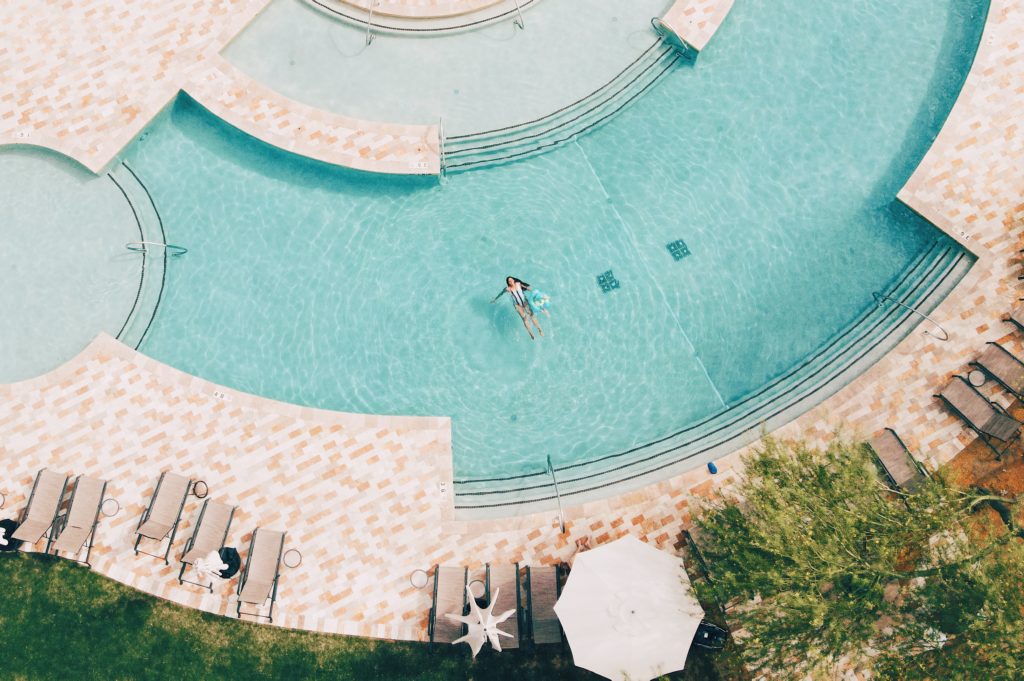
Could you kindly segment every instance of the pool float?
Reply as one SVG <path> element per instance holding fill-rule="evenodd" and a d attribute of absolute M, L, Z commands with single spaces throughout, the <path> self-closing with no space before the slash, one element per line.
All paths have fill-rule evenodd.
<path fill-rule="evenodd" d="M 528 292 L 529 294 L 528 302 L 535 311 L 542 311 L 546 310 L 550 304 L 550 297 L 546 294 L 536 290 L 532 290 Z"/>

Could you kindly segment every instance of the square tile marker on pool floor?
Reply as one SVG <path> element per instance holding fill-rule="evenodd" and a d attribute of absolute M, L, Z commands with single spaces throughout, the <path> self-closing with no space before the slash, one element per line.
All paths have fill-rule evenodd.
<path fill-rule="evenodd" d="M 691 254 L 691 253 L 686 244 L 683 240 L 679 239 L 671 242 L 666 245 L 668 251 L 675 261 L 680 261 L 685 257 Z"/>
<path fill-rule="evenodd" d="M 615 278 L 612 270 L 609 270 L 597 276 L 597 282 L 603 293 L 607 293 L 615 289 L 620 288 L 620 282 Z"/>

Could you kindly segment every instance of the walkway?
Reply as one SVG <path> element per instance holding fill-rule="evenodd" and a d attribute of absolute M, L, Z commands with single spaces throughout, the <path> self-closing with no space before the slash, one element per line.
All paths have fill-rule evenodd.
<path fill-rule="evenodd" d="M 42 378 L 0 387 L 0 489 L 5 495 L 4 516 L 13 516 L 24 505 L 39 467 L 108 479 L 108 495 L 118 500 L 121 511 L 101 521 L 93 554 L 94 570 L 151 594 L 214 613 L 233 614 L 237 578 L 218 585 L 213 594 L 176 582 L 177 562 L 166 568 L 161 560 L 133 553 L 134 530 L 161 470 L 171 470 L 208 483 L 210 498 L 239 505 L 227 544 L 246 550 L 252 529 L 258 526 L 288 531 L 286 547 L 302 553 L 301 566 L 283 571 L 274 623 L 289 627 L 398 639 L 423 639 L 431 591 L 410 586 L 410 572 L 440 563 L 504 561 L 545 564 L 567 557 L 575 537 L 588 534 L 600 541 L 630 531 L 671 550 L 679 540 L 680 529 L 689 519 L 688 491 L 698 494 L 711 488 L 701 471 L 620 499 L 575 510 L 570 535 L 561 537 L 551 514 L 504 521 L 467 524 L 452 521 L 449 419 L 364 416 L 301 408 L 235 392 L 186 375 L 139 354 L 103 335 L 75 359 Z M 179 556 L 202 502 L 190 496 L 171 556 Z"/>
<path fill-rule="evenodd" d="M 181 2 L 84 0 L 73 3 L 43 3 L 15 0 L 0 5 L 0 69 L 6 77 L 0 96 L 0 143 L 36 144 L 62 152 L 96 173 L 109 166 L 120 151 L 182 90 L 191 92 L 250 134 L 299 153 L 363 170 L 405 174 L 436 174 L 439 163 L 435 129 L 431 126 L 397 126 L 339 117 L 296 104 L 225 69 L 218 52 L 266 6 L 268 0 L 207 0 L 195 3 Z M 284 130 L 300 134 L 299 138 L 285 136 Z"/>
<path fill-rule="evenodd" d="M 138 355 L 107 338 L 100 338 L 76 360 L 45 377 L 0 388 L 0 453 L 5 459 L 0 481 L 9 516 L 22 507 L 35 470 L 41 466 L 108 477 L 122 512 L 102 523 L 95 553 L 97 570 L 145 591 L 212 612 L 227 612 L 233 581 L 210 596 L 174 585 L 172 570 L 151 558 L 130 556 L 130 533 L 160 470 L 171 469 L 207 480 L 213 497 L 239 504 L 240 512 L 229 543 L 244 547 L 247 534 L 256 524 L 290 531 L 289 546 L 303 551 L 302 566 L 284 571 L 280 590 L 281 625 L 393 638 L 423 638 L 430 593 L 409 586 L 409 572 L 440 562 L 480 567 L 485 560 L 548 563 L 570 556 L 575 538 L 590 534 L 597 543 L 630 532 L 669 550 L 677 545 L 680 528 L 689 522 L 693 498 L 712 494 L 735 479 L 738 454 L 720 461 L 716 478 L 699 469 L 636 492 L 568 510 L 569 534 L 560 536 L 551 513 L 476 523 L 450 521 L 450 440 L 446 419 L 407 419 L 327 413 L 283 405 L 217 388 Z M 826 438 L 840 422 L 861 436 L 891 425 L 933 464 L 947 461 L 974 436 L 931 397 L 953 373 L 962 372 L 987 340 L 1002 340 L 1018 353 L 1024 346 L 999 318 L 1018 299 L 1019 241 L 1024 222 L 1024 149 L 1021 139 L 1024 98 L 1024 0 L 993 0 L 983 43 L 960 99 L 930 154 L 899 196 L 977 252 L 979 263 L 933 315 L 952 336 L 948 344 L 916 332 L 859 379 L 779 432 Z M 106 138 L 87 125 L 65 128 L 62 145 L 87 150 Z M 25 96 L 21 79 L 15 93 L 0 94 L 0 102 L 9 112 Z M 195 518 L 198 502 L 187 504 L 185 518 Z M 87 98 L 84 105 L 90 113 L 102 110 Z M 9 61 L 11 48 L 0 48 L 0 57 Z M 123 120 L 114 112 L 106 125 Z M 52 132 L 44 115 L 40 129 Z M 184 528 L 175 552 L 190 532 Z"/>

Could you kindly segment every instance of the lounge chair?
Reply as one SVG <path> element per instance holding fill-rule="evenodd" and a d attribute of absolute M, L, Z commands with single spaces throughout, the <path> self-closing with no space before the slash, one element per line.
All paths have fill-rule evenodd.
<path fill-rule="evenodd" d="M 451 567 L 434 565 L 434 574 L 433 598 L 428 620 L 428 638 L 431 643 L 450 643 L 463 636 L 464 626 L 461 622 L 455 622 L 444 616 L 448 614 L 464 614 L 467 603 L 466 587 L 468 576 L 468 567 Z"/>
<path fill-rule="evenodd" d="M 516 609 L 515 615 L 504 622 L 501 628 L 507 633 L 511 634 L 511 638 L 502 637 L 500 642 L 503 649 L 513 649 L 519 647 L 520 639 L 520 620 L 522 612 L 521 594 L 518 563 L 513 565 L 505 564 L 493 566 L 489 564 L 486 567 L 486 599 L 489 604 L 495 591 L 500 602 L 492 609 L 492 613 L 500 613 L 512 608 Z"/>
<path fill-rule="evenodd" d="M 985 350 L 972 364 L 980 369 L 1018 399 L 1024 399 L 1024 362 L 997 342 L 988 342 Z"/>
<path fill-rule="evenodd" d="M 531 636 L 533 643 L 537 645 L 562 643 L 561 627 L 554 610 L 560 591 L 559 568 L 555 566 L 545 566 L 538 568 L 527 567 L 526 577 L 527 581 L 527 607 L 529 614 Z"/>
<path fill-rule="evenodd" d="M 136 531 L 137 535 L 134 548 L 136 555 L 140 553 L 163 559 L 169 565 L 169 554 L 186 500 L 191 487 L 191 480 L 176 474 L 164 471 L 161 475 L 149 505 L 140 520 Z M 167 548 L 162 556 L 139 550 L 139 544 L 143 537 L 159 542 L 168 537 Z"/>
<path fill-rule="evenodd" d="M 257 528 L 253 533 L 248 552 L 246 564 L 238 585 L 237 615 L 240 619 L 243 614 L 266 619 L 272 623 L 273 608 L 275 603 L 285 536 L 285 532 Z M 270 598 L 270 607 L 268 615 L 263 615 L 258 612 L 243 612 L 242 607 L 246 604 L 259 608 L 263 606 Z"/>
<path fill-rule="evenodd" d="M 67 512 L 59 517 L 54 526 L 54 539 L 51 546 L 56 556 L 65 551 L 70 558 L 87 566 L 91 566 L 89 561 L 107 482 L 95 478 L 79 475 L 75 480 Z M 85 560 L 76 559 L 84 545 L 86 549 Z"/>
<path fill-rule="evenodd" d="M 206 584 L 185 579 L 184 575 L 188 566 L 205 557 L 212 552 L 217 552 L 225 546 L 235 507 L 206 498 L 201 509 L 197 523 L 192 535 L 187 541 L 181 557 L 181 568 L 179 574 L 179 583 L 189 583 L 207 588 L 212 592 L 212 583 Z"/>
<path fill-rule="evenodd" d="M 692 529 L 682 529 L 682 535 L 686 545 L 693 559 L 700 571 L 700 576 L 709 582 L 714 581 L 707 563 L 697 543 L 697 529 L 695 525 Z"/>
<path fill-rule="evenodd" d="M 988 400 L 962 376 L 956 375 L 951 381 L 936 397 L 944 401 L 985 443 L 1000 460 L 1003 453 L 991 443 L 992 439 L 1007 442 L 1019 432 L 1022 424 L 1009 416 L 1001 406 Z"/>
<path fill-rule="evenodd" d="M 1021 330 L 1024 330 L 1024 303 L 1018 303 L 1003 320 L 1011 323 Z"/>
<path fill-rule="evenodd" d="M 69 477 L 43 468 L 37 474 L 26 507 L 19 516 L 19 527 L 12 533 L 12 538 L 34 545 L 45 535 L 52 538 L 50 531 L 55 524 Z M 45 549 L 49 550 L 50 538 Z"/>
<path fill-rule="evenodd" d="M 872 450 L 879 465 L 889 481 L 895 488 L 904 489 L 908 492 L 914 492 L 929 476 L 927 472 L 913 456 L 902 440 L 892 428 L 886 428 L 869 441 L 869 445 Z"/>

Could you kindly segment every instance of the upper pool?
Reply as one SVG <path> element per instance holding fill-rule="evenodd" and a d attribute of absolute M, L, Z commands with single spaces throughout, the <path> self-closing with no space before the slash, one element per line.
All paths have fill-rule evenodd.
<path fill-rule="evenodd" d="M 502 478 L 543 469 L 547 455 L 559 466 L 587 461 L 666 436 L 739 404 L 831 344 L 874 306 L 872 292 L 903 286 L 937 247 L 957 253 L 959 249 L 893 198 L 936 136 L 969 68 L 983 26 L 986 3 L 966 0 L 864 1 L 743 0 L 695 67 L 677 68 L 628 110 L 595 132 L 543 156 L 458 175 L 441 187 L 431 180 L 359 175 L 310 162 L 254 142 L 183 98 L 126 152 L 126 160 L 153 195 L 170 240 L 190 249 L 169 268 L 161 307 L 141 349 L 151 356 L 210 380 L 278 399 L 345 411 L 452 416 L 455 478 Z M 550 293 L 554 306 L 544 339 L 529 340 L 508 300 L 489 304 L 510 273 Z M 595 277 L 611 269 L 621 288 L 604 294 Z M 665 245 L 681 238 L 692 254 L 675 262 Z M 587 55 L 581 54 L 556 68 L 587 69 Z"/>

